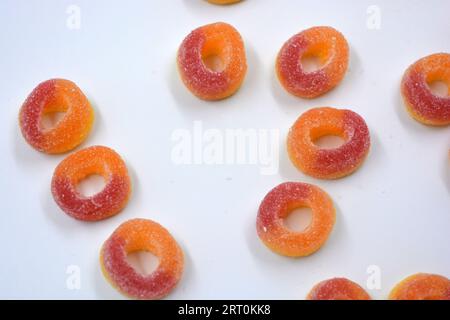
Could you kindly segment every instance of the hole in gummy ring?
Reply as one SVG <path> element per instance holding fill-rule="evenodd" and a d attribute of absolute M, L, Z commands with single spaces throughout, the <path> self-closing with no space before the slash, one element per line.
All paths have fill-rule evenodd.
<path fill-rule="evenodd" d="M 428 83 L 428 86 L 433 94 L 434 94 L 441 97 L 448 97 L 450 92 L 450 87 L 443 81 L 433 81 L 430 83 Z"/>
<path fill-rule="evenodd" d="M 312 220 L 312 211 L 310 208 L 306 207 L 303 207 L 292 210 L 283 220 L 285 226 L 292 231 L 297 232 L 302 232 L 306 229 L 307 229 L 310 224 Z"/>
<path fill-rule="evenodd" d="M 220 72 L 224 70 L 224 63 L 220 57 L 217 55 L 214 54 L 210 55 L 203 57 L 203 62 L 206 67 L 210 70 L 214 72 Z"/>
<path fill-rule="evenodd" d="M 53 129 L 64 117 L 66 113 L 67 112 L 50 112 L 43 114 L 41 118 L 41 125 L 42 129 L 47 130 Z"/>
<path fill-rule="evenodd" d="M 322 68 L 323 64 L 319 56 L 313 55 L 305 55 L 301 57 L 300 61 L 302 68 L 302 70 L 306 73 L 310 73 L 318 70 Z"/>
<path fill-rule="evenodd" d="M 76 188 L 79 193 L 86 197 L 89 197 L 94 195 L 98 193 L 103 190 L 106 184 L 105 178 L 97 174 L 93 174 L 83 179 L 78 183 Z"/>
<path fill-rule="evenodd" d="M 314 140 L 313 143 L 318 147 L 322 149 L 333 149 L 337 148 L 341 146 L 345 143 L 345 139 L 339 136 L 335 135 L 324 135 Z"/>
<path fill-rule="evenodd" d="M 135 251 L 127 254 L 126 259 L 129 264 L 139 273 L 144 276 L 146 276 L 154 272 L 158 267 L 160 262 L 158 257 L 147 251 Z"/>

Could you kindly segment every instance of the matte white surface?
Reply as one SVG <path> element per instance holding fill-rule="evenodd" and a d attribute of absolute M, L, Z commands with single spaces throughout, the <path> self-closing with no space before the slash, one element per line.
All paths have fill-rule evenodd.
<path fill-rule="evenodd" d="M 450 52 L 450 1 L 422 1 L 353 1 L 247 0 L 240 4 L 227 7 L 215 6 L 200 0 L 118 1 L 50 1 L 0 0 L 0 189 L 1 204 L 0 225 L 1 256 L 0 269 L 0 298 L 78 298 L 99 299 L 122 297 L 102 278 L 98 261 L 99 247 L 121 222 L 134 217 L 150 218 L 164 225 L 180 243 L 186 254 L 185 274 L 180 284 L 168 298 L 270 298 L 303 299 L 314 283 L 331 277 L 345 276 L 365 286 L 370 264 L 381 268 L 381 290 L 368 290 L 374 298 L 385 298 L 393 285 L 409 274 L 425 271 L 450 276 L 450 171 L 449 158 L 450 128 L 430 128 L 415 122 L 406 112 L 399 96 L 399 83 L 405 68 L 419 58 L 437 52 Z M 96 223 L 79 222 L 65 215 L 54 202 L 50 192 L 50 182 L 54 167 L 65 157 L 40 154 L 27 145 L 20 133 L 17 118 L 20 105 L 39 82 L 54 77 L 63 77 L 75 81 L 93 103 L 97 117 L 94 130 L 82 146 L 100 144 L 112 147 L 124 157 L 132 176 L 134 192 L 127 208 L 120 214 L 108 220 Z M 372 148 L 365 164 L 354 175 L 335 181 L 321 181 L 306 176 L 296 170 L 287 158 L 284 142 L 287 130 L 301 113 L 310 108 L 325 105 L 352 109 L 364 117 L 371 131 Z M 256 235 L 255 220 L 260 201 L 271 188 L 284 181 L 303 181 L 318 185 L 330 194 L 337 206 L 337 222 L 328 243 L 314 255 L 299 260 L 277 256 L 264 247 Z M 215 21 L 228 21 L 239 30 L 245 40 L 249 69 L 243 88 L 232 98 L 216 103 L 203 102 L 192 96 L 181 83 L 175 65 L 176 50 L 185 36 L 194 28 Z M 341 31 L 349 41 L 351 52 L 350 71 L 337 89 L 316 100 L 302 100 L 291 96 L 281 88 L 274 74 L 274 60 L 281 45 L 295 33 L 314 25 L 330 25 Z M 230 129 L 280 129 L 280 170 L 276 175 L 262 175 L 256 165 L 176 165 L 171 161 L 172 131 L 181 128 L 192 130 L 195 120 L 202 120 L 204 128 Z M 81 30 L 66 28 L 67 7 L 72 4 L 81 7 Z M 81 289 L 69 290 L 66 285 L 69 265 L 79 266 L 81 273 Z M 381 30 L 367 28 L 367 7 L 377 5 L 381 10 Z"/>

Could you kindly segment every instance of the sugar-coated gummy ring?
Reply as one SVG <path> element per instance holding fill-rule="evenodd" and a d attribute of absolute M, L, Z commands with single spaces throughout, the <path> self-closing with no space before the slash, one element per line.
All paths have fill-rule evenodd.
<path fill-rule="evenodd" d="M 205 100 L 218 100 L 223 99 L 232 95 L 238 90 L 242 83 L 246 74 L 247 66 L 244 46 L 242 38 L 236 29 L 232 26 L 225 23 L 219 22 L 200 27 L 191 32 L 183 41 L 178 51 L 178 56 L 177 60 L 179 72 L 184 83 L 191 92 L 198 97 Z M 215 71 L 210 69 L 205 65 L 204 60 L 210 57 L 218 57 L 223 65 L 223 70 L 219 71 Z"/>
<path fill-rule="evenodd" d="M 232 4 L 242 1 L 240 0 L 206 0 L 209 2 L 215 4 L 225 5 L 228 4 Z"/>
<path fill-rule="evenodd" d="M 62 153 L 71 150 L 83 142 L 91 130 L 94 118 L 94 112 L 88 100 L 81 90 L 72 81 L 61 79 L 52 79 L 41 83 L 32 91 L 20 109 L 19 122 L 22 133 L 27 142 L 34 148 L 39 151 L 51 154 Z M 53 128 L 47 129 L 43 128 L 41 122 L 43 116 L 55 112 L 65 112 L 64 116 Z"/>
<path fill-rule="evenodd" d="M 88 221 L 95 221 L 104 219 L 114 215 L 121 211 L 127 203 L 131 192 L 131 183 L 125 163 L 117 153 L 109 148 L 101 146 L 93 146 L 78 151 L 66 157 L 56 168 L 53 176 L 51 188 L 53 196 L 56 202 L 63 211 L 76 219 Z M 90 175 L 101 175 L 105 180 L 105 187 L 98 193 L 88 197 L 84 196 L 78 192 L 76 188 L 79 182 Z"/>
<path fill-rule="evenodd" d="M 367 292 L 360 286 L 356 283 L 352 281 L 345 278 L 335 278 L 331 279 L 325 280 L 315 285 L 309 293 L 306 300 L 371 300 L 371 299 Z"/>
<path fill-rule="evenodd" d="M 394 300 L 450 300 L 450 280 L 443 276 L 433 274 L 419 273 L 410 276 L 404 279 L 393 288 L 389 296 L 389 299 Z"/>
<path fill-rule="evenodd" d="M 328 195 L 320 188 L 306 183 L 287 182 L 279 185 L 270 191 L 265 197 L 260 205 L 257 220 L 257 232 L 259 237 L 266 246 L 275 252 L 282 255 L 293 257 L 298 257 L 310 255 L 319 249 L 326 241 L 333 228 L 335 221 L 335 210 L 332 201 Z M 288 216 L 293 210 L 303 207 L 309 207 L 312 211 L 312 220 L 309 226 L 303 232 L 296 232 L 289 229 L 285 226 L 283 219 Z"/>
<path fill-rule="evenodd" d="M 159 299 L 169 294 L 179 281 L 182 275 L 184 264 L 184 260 L 183 253 L 176 241 L 166 229 L 157 223 L 150 220 L 142 219 L 134 219 L 121 224 L 106 241 L 101 249 L 100 258 L 100 262 L 103 273 L 105 277 L 115 288 L 128 297 L 140 299 Z M 159 266 L 154 272 L 146 276 L 139 273 L 127 262 L 126 255 L 137 251 L 146 251 L 150 252 L 159 258 Z"/>
<path fill-rule="evenodd" d="M 346 72 L 348 66 L 349 56 L 349 50 L 347 42 L 343 35 L 332 27 L 321 26 L 311 28 L 303 31 L 290 38 L 282 47 L 278 55 L 276 63 L 276 71 L 280 82 L 287 91 L 296 96 L 304 98 L 314 98 L 329 91 L 339 84 Z M 321 63 L 321 67 L 317 70 L 310 72 L 305 72 L 300 59 L 309 57 L 317 57 Z"/>
<path fill-rule="evenodd" d="M 450 124 L 450 53 L 438 53 L 422 58 L 416 62 L 407 69 L 403 77 L 401 85 L 401 92 L 407 109 L 413 118 L 422 123 L 429 125 L 441 126 Z M 442 81 L 448 86 L 447 97 L 435 95 L 428 85 L 436 81 Z"/>
<path fill-rule="evenodd" d="M 309 110 L 302 114 L 290 129 L 287 140 L 287 147 L 289 156 L 294 165 L 303 172 L 313 177 L 325 179 L 336 179 L 350 174 L 356 170 L 362 164 L 368 153 L 370 148 L 370 139 L 368 127 L 362 117 L 353 111 L 328 107 L 322 107 Z M 344 144 L 336 148 L 330 149 L 321 148 L 315 145 L 314 141 L 326 135 L 333 135 L 341 137 L 345 140 Z"/>

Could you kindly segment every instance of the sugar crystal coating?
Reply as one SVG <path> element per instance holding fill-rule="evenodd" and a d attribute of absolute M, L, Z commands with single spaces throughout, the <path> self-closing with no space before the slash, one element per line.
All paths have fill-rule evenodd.
<path fill-rule="evenodd" d="M 186 86 L 193 94 L 202 99 L 207 100 L 219 100 L 230 96 L 238 90 L 244 79 L 247 68 L 244 45 L 241 37 L 237 30 L 229 24 L 219 22 L 197 28 L 186 37 L 179 48 L 177 61 L 179 71 L 181 78 Z M 220 59 L 224 66 L 223 70 L 219 71 L 215 71 L 208 68 L 202 60 L 212 56 L 216 56 Z"/>
<path fill-rule="evenodd" d="M 157 223 L 150 220 L 142 219 L 132 219 L 120 225 L 106 241 L 101 249 L 100 260 L 102 270 L 107 280 L 117 289 L 128 297 L 140 299 L 161 299 L 172 291 L 181 278 L 184 266 L 184 260 L 183 253 L 176 241 L 166 229 Z M 157 269 L 152 273 L 148 275 L 144 275 L 135 270 L 126 260 L 127 254 L 137 251 L 147 251 L 152 253 L 159 258 L 159 264 Z"/>
<path fill-rule="evenodd" d="M 360 167 L 369 152 L 370 146 L 370 137 L 368 128 L 363 118 L 354 112 L 349 110 L 326 107 L 312 109 L 302 114 L 290 129 L 287 140 L 287 147 L 289 156 L 294 165 L 303 172 L 313 177 L 325 179 L 336 179 L 350 174 Z M 319 138 L 328 135 L 334 135 L 342 137 L 345 141 L 343 145 L 332 149 L 323 149 L 315 145 L 313 142 Z"/>
<path fill-rule="evenodd" d="M 347 42 L 342 34 L 336 30 L 330 27 L 314 27 L 296 34 L 285 43 L 279 52 L 276 63 L 276 70 L 279 81 L 286 90 L 292 94 L 304 98 L 314 98 L 323 94 L 334 88 L 343 78 L 348 67 L 349 51 Z M 302 68 L 301 59 L 305 57 L 318 57 L 321 63 L 321 67 L 317 71 L 307 72 Z"/>
<path fill-rule="evenodd" d="M 308 300 L 371 300 L 370 296 L 367 293 L 363 288 L 354 282 L 345 278 L 334 278 L 325 280 L 315 285 L 309 293 L 307 297 Z"/>
<path fill-rule="evenodd" d="M 394 300 L 450 300 L 450 280 L 444 276 L 424 273 L 417 273 L 404 279 L 393 288 L 389 296 L 389 299 Z"/>
<path fill-rule="evenodd" d="M 124 208 L 128 201 L 131 191 L 131 183 L 125 163 L 117 153 L 109 148 L 101 146 L 94 146 L 77 151 L 65 158 L 56 168 L 53 176 L 51 188 L 54 199 L 60 208 L 69 215 L 79 220 L 94 221 L 105 219 L 118 213 Z M 91 196 L 85 196 L 79 193 L 76 188 L 79 182 L 85 178 L 94 174 L 102 176 L 106 183 L 104 188 L 98 193 Z"/>
<path fill-rule="evenodd" d="M 450 54 L 446 53 L 438 53 L 422 58 L 409 67 L 404 74 L 401 85 L 401 92 L 408 111 L 414 119 L 425 124 L 440 126 L 450 124 Z M 439 96 L 433 93 L 428 85 L 436 81 L 442 81 L 447 85 L 448 89 L 447 96 Z"/>
<path fill-rule="evenodd" d="M 94 119 L 94 112 L 89 102 L 81 90 L 72 81 L 61 79 L 52 79 L 41 83 L 30 94 L 20 109 L 19 122 L 22 133 L 27 142 L 34 148 L 39 151 L 51 154 L 66 152 L 74 148 L 84 141 L 91 130 Z M 41 120 L 44 115 L 54 112 L 65 112 L 64 116 L 53 128 L 47 129 L 42 127 Z"/>
<path fill-rule="evenodd" d="M 263 200 L 259 208 L 256 225 L 258 235 L 265 245 L 276 253 L 287 256 L 294 257 L 298 257 L 310 255 L 319 249 L 326 241 L 333 228 L 335 221 L 335 211 L 331 198 L 321 189 L 311 184 L 292 182 L 287 182 L 279 185 L 270 191 Z M 285 226 L 283 220 L 288 214 L 294 210 L 303 207 L 309 207 L 312 211 L 312 220 L 309 226 L 303 232 L 296 232 L 289 229 Z"/>

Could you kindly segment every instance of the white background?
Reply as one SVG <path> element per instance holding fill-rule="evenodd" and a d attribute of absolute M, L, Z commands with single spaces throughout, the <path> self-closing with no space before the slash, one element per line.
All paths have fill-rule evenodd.
<path fill-rule="evenodd" d="M 430 128 L 413 121 L 404 110 L 399 93 L 399 82 L 406 67 L 419 58 L 435 52 L 450 52 L 450 1 L 327 1 L 249 0 L 229 7 L 215 6 L 200 0 L 120 1 L 34 1 L 0 0 L 0 186 L 1 204 L 0 225 L 0 298 L 122 298 L 103 278 L 99 269 L 98 255 L 101 244 L 121 222 L 134 217 L 151 218 L 168 228 L 183 248 L 186 256 L 184 277 L 169 298 L 270 298 L 303 299 L 314 283 L 331 277 L 345 276 L 365 286 L 368 266 L 377 265 L 381 270 L 382 289 L 368 291 L 375 298 L 385 298 L 393 285 L 409 274 L 425 271 L 450 276 L 450 166 L 448 157 L 450 138 L 449 128 Z M 20 105 L 39 82 L 54 77 L 63 77 L 74 81 L 86 94 L 96 110 L 95 129 L 82 146 L 100 144 L 112 147 L 124 157 L 132 176 L 134 190 L 130 203 L 122 213 L 108 220 L 96 223 L 79 222 L 65 215 L 54 202 L 49 188 L 54 167 L 65 157 L 40 154 L 27 145 L 20 133 L 17 119 Z M 372 148 L 365 164 L 354 175 L 335 181 L 321 181 L 303 175 L 289 162 L 284 145 L 287 130 L 301 113 L 310 108 L 325 105 L 352 109 L 364 117 L 371 131 Z M 292 259 L 276 255 L 264 247 L 256 235 L 255 220 L 260 201 L 273 186 L 288 180 L 314 183 L 328 192 L 337 206 L 337 222 L 329 240 L 321 250 L 308 258 Z M 216 21 L 228 21 L 239 30 L 245 40 L 249 69 L 243 87 L 235 96 L 224 101 L 209 103 L 198 100 L 185 89 L 177 74 L 175 60 L 177 48 L 185 36 L 196 27 Z M 274 60 L 281 45 L 293 34 L 314 25 L 330 25 L 341 31 L 349 41 L 351 52 L 349 73 L 337 89 L 316 100 L 303 100 L 291 96 L 281 88 L 274 74 Z M 171 160 L 171 133 L 178 128 L 192 129 L 194 120 L 202 120 L 205 128 L 280 129 L 280 169 L 277 175 L 263 176 L 255 165 L 177 166 Z M 69 290 L 66 286 L 66 267 L 77 264 L 81 271 L 81 290 Z M 71 30 L 66 26 L 67 8 L 71 3 L 81 7 L 81 30 Z M 367 7 L 377 5 L 381 10 L 381 30 L 367 29 Z"/>

